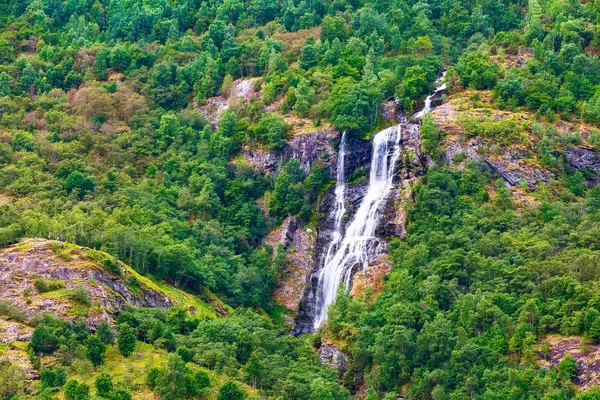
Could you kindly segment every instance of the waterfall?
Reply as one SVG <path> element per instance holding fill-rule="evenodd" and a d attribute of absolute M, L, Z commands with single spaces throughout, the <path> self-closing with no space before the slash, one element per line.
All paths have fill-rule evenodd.
<path fill-rule="evenodd" d="M 333 210 L 334 220 L 334 224 L 331 242 L 329 244 L 324 261 L 325 265 L 331 261 L 342 238 L 342 222 L 346 211 L 345 202 L 345 191 L 346 187 L 345 180 L 345 169 L 344 165 L 347 148 L 346 141 L 346 131 L 342 135 L 338 155 L 336 179 L 334 212 Z"/>
<path fill-rule="evenodd" d="M 427 96 L 425 100 L 423 109 L 414 115 L 414 118 L 419 119 L 423 118 L 424 115 L 428 113 L 432 110 L 431 104 L 434 97 L 440 92 L 446 90 L 447 86 L 447 82 L 443 82 L 447 71 L 444 71 L 441 77 L 438 78 L 434 92 Z"/>
<path fill-rule="evenodd" d="M 343 168 L 343 158 L 345 154 L 345 147 L 341 147 L 338 159 L 338 180 L 336 188 L 335 229 L 332 240 L 329 244 L 318 279 L 316 307 L 313 325 L 315 330 L 326 320 L 329 305 L 335 300 L 337 290 L 342 282 L 348 289 L 353 270 L 365 268 L 374 257 L 380 253 L 381 241 L 374 236 L 380 218 L 379 209 L 393 188 L 394 169 L 400 156 L 400 147 L 401 127 L 399 125 L 384 130 L 376 134 L 373 140 L 373 150 L 368 189 L 347 229 L 342 235 L 342 219 L 345 212 L 344 197 L 345 188 Z M 345 135 L 341 139 L 345 146 Z"/>

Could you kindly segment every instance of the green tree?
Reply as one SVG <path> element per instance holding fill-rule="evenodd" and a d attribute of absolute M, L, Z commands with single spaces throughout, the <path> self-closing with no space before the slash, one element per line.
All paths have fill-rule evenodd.
<path fill-rule="evenodd" d="M 83 383 L 79 383 L 77 380 L 73 379 L 67 382 L 64 388 L 64 396 L 65 400 L 90 400 L 89 390 L 89 386 Z"/>
<path fill-rule="evenodd" d="M 558 372 L 561 377 L 566 380 L 574 380 L 577 375 L 578 367 L 579 369 L 577 362 L 574 357 L 567 353 L 561 360 L 557 366 Z"/>
<path fill-rule="evenodd" d="M 123 356 L 127 357 L 131 355 L 135 350 L 136 344 L 136 340 L 133 329 L 126 323 L 122 323 L 119 328 L 117 342 L 119 350 Z"/>
<path fill-rule="evenodd" d="M 86 342 L 86 357 L 91 361 L 94 366 L 100 365 L 104 363 L 104 359 L 105 345 L 99 337 L 95 335 L 91 335 L 93 336 L 89 336 Z"/>
<path fill-rule="evenodd" d="M 106 398 L 112 398 L 111 394 L 112 394 L 114 388 L 112 380 L 110 376 L 106 373 L 102 373 L 96 378 L 95 382 L 96 392 L 98 396 Z"/>
<path fill-rule="evenodd" d="M 160 398 L 177 400 L 188 397 L 187 372 L 183 359 L 177 354 L 172 353 L 167 356 L 167 368 L 156 378 L 155 385 L 155 391 Z"/>
<path fill-rule="evenodd" d="M 245 391 L 241 386 L 241 385 L 233 381 L 228 381 L 219 389 L 218 396 L 217 400 L 241 400 L 246 399 L 247 395 Z"/>
<path fill-rule="evenodd" d="M 299 83 L 297 87 L 295 92 L 296 100 L 294 104 L 293 109 L 299 115 L 303 117 L 307 116 L 309 110 L 311 106 L 315 100 L 315 92 L 306 79 L 302 79 Z"/>
<path fill-rule="evenodd" d="M 117 71 L 124 71 L 130 66 L 132 61 L 132 57 L 124 46 L 116 46 L 112 51 L 110 55 L 110 63 L 111 67 Z"/>
<path fill-rule="evenodd" d="M 98 325 L 97 330 L 97 334 L 101 341 L 106 344 L 110 344 L 114 343 L 114 335 L 112 329 L 108 323 L 105 321 L 103 321 Z"/>

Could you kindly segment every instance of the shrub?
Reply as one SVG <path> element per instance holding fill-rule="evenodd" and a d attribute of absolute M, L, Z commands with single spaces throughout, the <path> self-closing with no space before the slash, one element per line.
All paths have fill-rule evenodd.
<path fill-rule="evenodd" d="M 115 259 L 111 257 L 107 257 L 102 260 L 102 266 L 108 271 L 116 275 L 122 275 L 122 271 L 119 262 Z"/>
<path fill-rule="evenodd" d="M 58 280 L 45 280 L 41 278 L 39 278 L 34 281 L 34 286 L 39 293 L 43 293 L 65 288 L 65 286 L 63 282 Z"/>
<path fill-rule="evenodd" d="M 574 357 L 567 353 L 560 362 L 557 367 L 559 375 L 566 380 L 574 380 L 577 374 L 578 366 L 577 362 Z"/>
<path fill-rule="evenodd" d="M 118 343 L 119 350 L 123 356 L 127 357 L 132 354 L 135 350 L 136 341 L 134 333 L 132 328 L 126 323 L 125 323 L 120 326 L 119 330 L 117 343 Z"/>
<path fill-rule="evenodd" d="M 239 383 L 232 381 L 228 381 L 219 389 L 218 400 L 242 400 L 246 398 L 246 393 Z"/>
<path fill-rule="evenodd" d="M 111 377 L 107 373 L 102 373 L 96 378 L 95 383 L 96 391 L 98 396 L 108 398 L 113 390 L 113 383 Z"/>
<path fill-rule="evenodd" d="M 9 300 L 0 299 L 0 314 L 10 320 L 14 320 L 20 322 L 25 322 L 26 317 L 22 309 Z"/>
<path fill-rule="evenodd" d="M 83 383 L 79 383 L 78 381 L 73 379 L 68 382 L 65 386 L 64 391 L 64 396 L 65 400 L 86 400 L 90 399 L 89 390 L 89 386 Z"/>
<path fill-rule="evenodd" d="M 89 306 L 91 305 L 91 301 L 87 292 L 85 288 L 82 284 L 76 284 L 70 291 L 68 297 L 73 301 L 80 303 L 84 305 Z"/>
<path fill-rule="evenodd" d="M 64 368 L 57 368 L 55 369 L 43 369 L 40 374 L 40 379 L 42 388 L 49 388 L 53 389 L 55 388 L 59 388 L 65 385 L 66 379 L 66 372 Z"/>

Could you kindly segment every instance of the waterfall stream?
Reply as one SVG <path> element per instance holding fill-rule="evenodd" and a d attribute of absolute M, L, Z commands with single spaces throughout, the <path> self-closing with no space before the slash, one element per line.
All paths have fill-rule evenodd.
<path fill-rule="evenodd" d="M 423 109 L 414 115 L 414 118 L 419 119 L 423 118 L 424 114 L 431 112 L 432 108 L 431 105 L 433 99 L 438 93 L 447 89 L 447 83 L 443 81 L 446 75 L 446 71 L 444 71 L 442 75 L 436 82 L 436 87 L 433 93 L 427 96 L 425 100 Z"/>
<path fill-rule="evenodd" d="M 400 156 L 400 148 L 401 126 L 397 125 L 377 133 L 373 139 L 373 150 L 368 189 L 346 231 L 342 232 L 342 219 L 345 212 L 344 199 L 345 185 L 343 173 L 343 158 L 345 154 L 345 148 L 341 146 L 338 161 L 338 180 L 336 188 L 335 223 L 333 237 L 328 247 L 318 278 L 317 295 L 314 325 L 315 330 L 326 320 L 329 305 L 335 300 L 337 290 L 342 282 L 348 288 L 353 270 L 362 270 L 378 254 L 381 242 L 375 235 L 375 231 L 378 225 L 380 215 L 377 211 L 393 188 L 394 169 Z M 345 134 L 341 140 L 345 146 Z"/>
<path fill-rule="evenodd" d="M 347 224 L 342 223 L 346 212 L 346 189 L 344 161 L 347 154 L 347 142 L 346 133 L 342 134 L 337 163 L 337 181 L 335 189 L 335 202 L 333 210 L 333 232 L 322 260 L 321 267 L 318 272 L 314 302 L 314 311 L 311 328 L 316 331 L 326 319 L 329 305 L 334 302 L 339 288 L 342 283 L 349 289 L 353 273 L 363 269 L 385 250 L 385 243 L 375 236 L 381 217 L 380 209 L 394 187 L 394 178 L 396 165 L 401 155 L 401 147 L 402 123 L 377 133 L 373 138 L 371 164 L 368 189 L 351 221 Z M 437 95 L 448 87 L 444 81 L 445 73 L 437 80 L 435 89 L 425 100 L 423 109 L 414 115 L 413 119 L 420 119 L 432 110 L 432 102 Z"/>

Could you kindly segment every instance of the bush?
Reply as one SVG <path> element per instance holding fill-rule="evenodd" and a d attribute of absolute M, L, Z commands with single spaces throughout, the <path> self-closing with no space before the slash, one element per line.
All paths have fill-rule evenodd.
<path fill-rule="evenodd" d="M 65 400 L 90 400 L 89 390 L 89 386 L 83 383 L 79 383 L 78 381 L 73 379 L 68 382 L 65 386 L 64 391 L 64 396 Z"/>
<path fill-rule="evenodd" d="M 102 260 L 102 266 L 108 271 L 116 275 L 121 276 L 123 272 L 118 261 L 115 259 L 111 257 L 107 257 Z"/>
<path fill-rule="evenodd" d="M 102 373 L 96 378 L 95 383 L 96 391 L 98 396 L 102 397 L 109 398 L 113 389 L 113 383 L 111 377 L 107 373 Z"/>
<path fill-rule="evenodd" d="M 110 344 L 114 343 L 114 335 L 112 329 L 108 323 L 104 321 L 102 321 L 98 326 L 97 330 L 97 334 L 101 341 L 106 344 Z"/>
<path fill-rule="evenodd" d="M 39 278 L 34 281 L 34 286 L 39 293 L 43 293 L 65 288 L 65 284 L 61 281 L 55 280 L 45 280 L 41 278 Z"/>
<path fill-rule="evenodd" d="M 88 294 L 86 289 L 85 288 L 82 284 L 76 284 L 69 292 L 68 297 L 73 301 L 80 303 L 84 305 L 89 306 L 91 305 L 91 301 Z"/>
<path fill-rule="evenodd" d="M 573 381 L 577 374 L 578 368 L 579 368 L 577 362 L 574 357 L 567 353 L 560 362 L 557 367 L 559 375 L 564 379 Z"/>
<path fill-rule="evenodd" d="M 118 335 L 118 339 L 117 341 L 119 350 L 123 356 L 127 357 L 132 354 L 135 350 L 136 342 L 135 336 L 132 328 L 126 323 L 125 323 L 120 326 Z"/>
<path fill-rule="evenodd" d="M 40 374 L 40 379 L 42 388 L 50 388 L 52 389 L 59 388 L 65 385 L 66 379 L 66 372 L 64 368 L 57 368 L 52 370 L 48 369 L 43 369 Z"/>
<path fill-rule="evenodd" d="M 0 314 L 10 320 L 14 320 L 20 322 L 26 322 L 26 317 L 22 309 L 10 301 L 4 299 L 0 299 Z"/>
<path fill-rule="evenodd" d="M 219 389 L 218 400 L 241 400 L 245 399 L 247 395 L 245 391 L 241 386 L 241 385 L 236 382 L 232 381 L 228 381 Z"/>
<path fill-rule="evenodd" d="M 58 338 L 45 326 L 41 325 L 36 328 L 33 333 L 30 344 L 34 352 L 39 353 L 43 353 L 50 354 L 57 348 L 58 344 Z"/>

